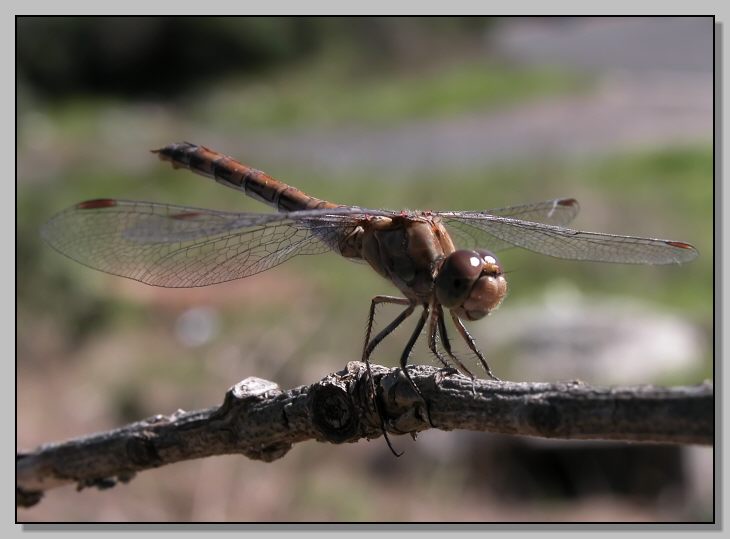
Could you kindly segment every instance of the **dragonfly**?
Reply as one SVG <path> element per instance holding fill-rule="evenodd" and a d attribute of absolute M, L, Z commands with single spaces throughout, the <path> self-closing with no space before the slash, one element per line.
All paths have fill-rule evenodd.
<path fill-rule="evenodd" d="M 573 260 L 641 264 L 687 263 L 699 254 L 692 245 L 679 241 L 582 231 L 566 228 L 579 212 L 578 202 L 571 197 L 482 211 L 393 211 L 335 204 L 309 195 L 231 157 L 199 145 L 183 141 L 153 151 L 162 160 L 215 180 L 274 208 L 276 213 L 231 212 L 169 204 L 103 198 L 81 202 L 53 216 L 41 230 L 46 241 L 61 253 L 91 268 L 161 287 L 201 287 L 262 273 L 297 255 L 314 255 L 333 251 L 348 259 L 364 262 L 398 288 L 403 296 L 377 295 L 371 299 L 362 356 L 370 374 L 369 358 L 377 346 L 420 307 L 421 315 L 401 355 L 400 368 L 419 396 L 420 392 L 406 369 L 411 352 L 425 326 L 429 349 L 446 368 L 454 368 L 449 359 L 474 380 L 474 376 L 452 350 L 445 323 L 444 307 L 448 311 L 454 326 L 490 378 L 498 380 L 463 322 L 482 319 L 500 306 L 508 291 L 505 273 L 495 252 L 515 246 L 548 256 Z M 404 306 L 399 315 L 373 337 L 372 333 L 376 307 L 382 303 Z"/>

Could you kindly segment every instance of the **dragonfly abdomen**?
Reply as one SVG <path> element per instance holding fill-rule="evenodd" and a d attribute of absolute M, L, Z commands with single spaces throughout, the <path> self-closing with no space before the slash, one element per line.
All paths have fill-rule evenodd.
<path fill-rule="evenodd" d="M 158 154 L 161 160 L 171 162 L 174 168 L 186 168 L 201 175 L 211 178 L 224 185 L 242 191 L 247 195 L 274 208 L 278 211 L 285 212 L 337 207 L 337 205 L 311 196 L 262 172 L 221 153 L 187 142 L 171 144 L 153 152 Z"/>

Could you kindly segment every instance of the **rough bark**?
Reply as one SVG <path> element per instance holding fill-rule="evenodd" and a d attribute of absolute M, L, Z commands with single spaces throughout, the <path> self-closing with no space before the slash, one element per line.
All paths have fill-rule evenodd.
<path fill-rule="evenodd" d="M 38 502 L 45 490 L 68 483 L 76 483 L 79 489 L 90 486 L 107 489 L 119 481 L 128 482 L 136 472 L 180 461 L 214 455 L 239 453 L 268 463 L 284 456 L 298 442 L 313 439 L 323 442 L 342 443 L 382 436 L 380 421 L 369 396 L 365 365 L 354 361 L 344 369 L 310 385 L 283 391 L 273 382 L 249 377 L 228 390 L 221 406 L 198 411 L 159 415 L 112 431 L 39 447 L 34 452 L 16 454 L 16 505 L 30 506 Z M 426 366 L 408 367 L 428 406 L 428 410 L 399 370 L 373 365 L 373 374 L 389 434 L 415 433 L 432 427 L 444 430 L 462 429 L 553 438 L 696 444 L 713 444 L 714 435 L 714 386 L 709 382 L 694 386 L 668 388 L 649 386 L 598 388 L 578 382 L 556 383 L 524 383 L 472 380 L 453 371 Z"/>

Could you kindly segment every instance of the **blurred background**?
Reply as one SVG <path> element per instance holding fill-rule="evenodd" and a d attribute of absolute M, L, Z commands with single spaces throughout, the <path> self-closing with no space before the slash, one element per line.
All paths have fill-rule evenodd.
<path fill-rule="evenodd" d="M 61 256 L 40 240 L 39 227 L 56 212 L 84 199 L 107 197 L 156 201 L 238 211 L 270 211 L 265 206 L 187 171 L 174 171 L 148 151 L 184 139 L 219 150 L 321 198 L 365 207 L 480 210 L 570 195 L 582 202 L 576 228 L 687 241 L 699 248 L 700 258 L 685 266 L 646 267 L 561 261 L 513 249 L 500 254 L 510 280 L 510 296 L 493 316 L 469 326 L 498 376 L 519 381 L 581 380 L 593 384 L 696 384 L 713 375 L 713 22 L 711 18 L 165 18 L 17 18 L 17 216 L 17 450 L 117 427 L 155 414 L 217 406 L 230 386 L 250 375 L 272 380 L 284 388 L 311 383 L 359 358 L 370 297 L 396 291 L 368 268 L 330 255 L 301 257 L 255 277 L 200 289 L 160 289 L 93 271 Z M 382 439 L 338 446 L 309 442 L 298 445 L 283 459 L 267 465 L 234 455 L 182 463 L 139 474 L 132 482 L 103 492 L 66 487 L 50 491 L 37 507 L 18 511 L 19 521 L 704 521 L 713 519 L 713 448 L 561 441 L 435 430 L 393 441 L 406 455 L 395 460 Z M 415 319 L 379 346 L 374 361 L 394 367 Z M 435 364 L 422 341 L 410 361 Z M 380 327 L 398 311 L 382 308 Z"/>

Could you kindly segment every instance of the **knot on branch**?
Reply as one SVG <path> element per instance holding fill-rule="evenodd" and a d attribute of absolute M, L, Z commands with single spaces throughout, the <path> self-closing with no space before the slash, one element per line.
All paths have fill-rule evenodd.
<path fill-rule="evenodd" d="M 368 375 L 366 364 L 359 361 L 351 361 L 343 370 L 328 376 L 311 387 L 312 399 L 313 424 L 322 432 L 324 440 L 336 443 L 353 442 L 363 437 L 374 438 L 382 436 L 382 427 L 395 434 L 415 433 L 429 427 L 427 405 L 413 388 L 401 369 L 392 369 L 377 365 L 371 365 L 371 369 L 377 404 L 373 398 L 371 382 Z M 428 392 L 438 391 L 438 382 L 431 377 L 432 373 L 427 366 L 424 372 L 417 365 L 408 367 L 416 383 Z"/>
<path fill-rule="evenodd" d="M 248 401 L 264 400 L 275 396 L 282 393 L 280 387 L 274 382 L 255 377 L 248 377 L 230 388 L 225 397 L 221 410 L 223 410 L 235 404 Z"/>
<path fill-rule="evenodd" d="M 314 426 L 319 432 L 323 440 L 333 443 L 342 443 L 354 440 L 358 438 L 360 419 L 345 385 L 333 380 L 314 386 L 311 392 L 311 405 L 312 419 Z"/>
<path fill-rule="evenodd" d="M 257 407 L 280 397 L 283 393 L 277 383 L 255 377 L 248 377 L 229 389 L 220 408 L 214 414 L 214 418 L 230 425 L 222 430 L 228 431 L 230 441 L 235 442 L 241 452 L 249 458 L 266 462 L 271 462 L 284 456 L 292 448 L 292 443 L 281 440 L 277 440 L 265 445 L 252 440 L 259 440 L 266 437 L 269 432 L 274 430 L 271 418 L 264 414 L 257 420 Z"/>
<path fill-rule="evenodd" d="M 378 385 L 381 391 L 381 402 L 387 418 L 386 424 L 393 433 L 400 434 L 410 433 L 414 434 L 427 428 L 430 422 L 428 417 L 427 402 L 421 398 L 410 383 L 401 369 L 394 369 L 385 373 L 379 378 Z M 438 390 L 438 383 L 432 378 L 432 371 L 425 374 L 416 366 L 410 368 L 412 378 L 420 388 L 421 392 L 431 394 Z"/>

